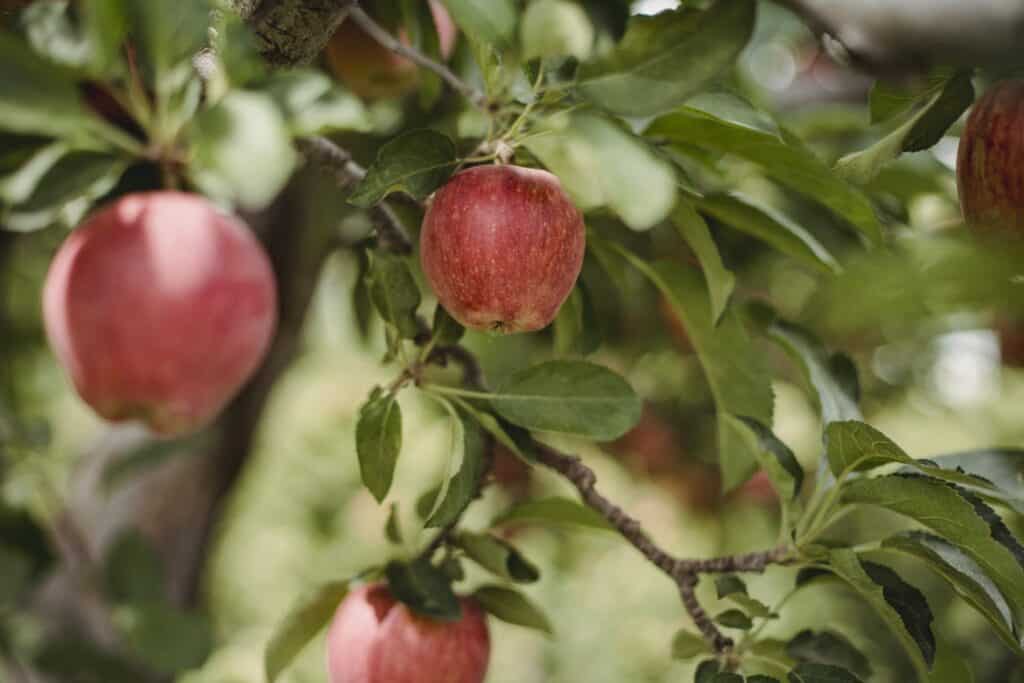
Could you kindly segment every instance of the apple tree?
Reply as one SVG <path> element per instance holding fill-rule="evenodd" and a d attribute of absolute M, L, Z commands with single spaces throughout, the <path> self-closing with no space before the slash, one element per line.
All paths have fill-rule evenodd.
<path fill-rule="evenodd" d="M 538 680 L 838 683 L 1024 681 L 1024 550 L 1022 528 L 1024 309 L 1020 292 L 1024 218 L 1024 7 L 1014 1 L 738 0 L 7 0 L 0 4 L 0 672 L 3 681 L 461 683 Z"/>

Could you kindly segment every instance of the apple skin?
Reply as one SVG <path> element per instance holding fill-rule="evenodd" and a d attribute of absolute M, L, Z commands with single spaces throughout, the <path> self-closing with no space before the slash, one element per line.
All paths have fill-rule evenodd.
<path fill-rule="evenodd" d="M 43 292 L 43 317 L 50 344 L 83 400 L 101 416 L 113 422 L 140 418 L 156 435 L 178 436 L 198 430 L 218 413 L 256 369 L 267 352 L 277 322 L 276 287 L 270 261 L 252 232 L 239 220 L 221 212 L 200 196 L 176 192 L 130 194 L 93 214 L 62 244 L 48 271 Z"/>
<path fill-rule="evenodd" d="M 974 105 L 960 140 L 957 164 L 959 194 L 965 221 L 978 234 L 1024 237 L 1024 80 L 999 82 L 989 89 Z"/>
<path fill-rule="evenodd" d="M 335 613 L 327 635 L 327 666 L 329 683 L 482 683 L 486 674 L 490 652 L 490 639 L 485 615 L 477 603 L 470 599 L 462 598 L 462 618 L 455 622 L 435 621 L 411 612 L 407 606 L 396 601 L 385 584 L 371 584 L 357 588 L 348 594 Z"/>
<path fill-rule="evenodd" d="M 435 194 L 423 220 L 420 242 L 422 267 L 442 306 L 457 320 L 470 329 L 507 333 L 535 331 L 549 325 L 570 293 L 582 267 L 585 248 L 585 230 L 582 216 L 563 190 L 557 178 L 546 171 L 505 165 L 476 166 L 458 173 Z"/>
<path fill-rule="evenodd" d="M 332 73 L 354 93 L 365 99 L 384 99 L 402 96 L 414 90 L 418 83 L 418 67 L 411 61 L 395 54 L 382 46 L 368 34 L 355 21 L 345 20 L 339 27 L 325 48 L 326 61 Z M 454 50 L 457 34 L 456 26 L 444 5 L 436 0 L 430 0 L 430 6 L 438 36 L 442 56 L 446 61 Z M 404 30 L 398 34 L 403 43 L 410 43 Z"/>

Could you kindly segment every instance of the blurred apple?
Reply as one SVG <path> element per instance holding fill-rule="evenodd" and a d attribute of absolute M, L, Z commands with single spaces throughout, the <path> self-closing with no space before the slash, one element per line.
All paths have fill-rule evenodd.
<path fill-rule="evenodd" d="M 1017 319 L 1003 317 L 998 319 L 995 325 L 995 330 L 998 337 L 1002 362 L 1005 366 L 1020 368 L 1024 367 L 1024 322 Z"/>
<path fill-rule="evenodd" d="M 43 309 L 46 332 L 55 353 L 82 398 L 101 416 L 112 421 L 140 419 L 158 434 L 168 436 L 191 433 L 211 421 L 259 366 L 269 347 L 276 322 L 276 287 L 272 267 L 258 240 L 243 222 L 221 211 L 201 197 L 176 191 L 131 194 L 97 211 L 63 242 L 51 265 L 44 286 Z"/>
<path fill-rule="evenodd" d="M 775 505 L 779 500 L 778 495 L 770 479 L 764 470 L 759 470 L 746 482 L 736 490 L 734 494 L 736 498 L 746 501 L 761 505 Z"/>
<path fill-rule="evenodd" d="M 456 622 L 441 622 L 416 614 L 395 599 L 385 584 L 372 584 L 355 589 L 345 597 L 334 616 L 327 635 L 327 663 L 329 683 L 482 683 L 486 674 L 490 652 L 490 641 L 485 614 L 474 600 L 461 599 L 462 617 Z"/>
<path fill-rule="evenodd" d="M 325 56 L 331 72 L 354 93 L 366 99 L 380 99 L 397 97 L 409 93 L 418 86 L 418 67 L 412 62 L 395 54 L 378 43 L 355 22 L 350 19 L 343 22 L 329 42 L 325 50 Z M 457 33 L 455 25 L 443 4 L 437 0 L 428 0 L 437 32 L 442 56 L 446 59 L 450 57 L 454 49 Z M 399 39 L 409 45 L 407 33 L 403 30 L 399 34 Z"/>

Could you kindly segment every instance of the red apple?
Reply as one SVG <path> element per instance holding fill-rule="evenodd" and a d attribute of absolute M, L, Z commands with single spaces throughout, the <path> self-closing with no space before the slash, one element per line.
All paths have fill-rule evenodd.
<path fill-rule="evenodd" d="M 329 42 L 325 50 L 327 64 L 336 77 L 357 95 L 367 99 L 388 98 L 401 96 L 416 88 L 418 81 L 418 67 L 412 62 L 383 47 L 352 20 L 347 20 L 342 23 Z M 430 0 L 429 4 L 437 32 L 442 56 L 446 59 L 450 57 L 454 49 L 456 38 L 456 27 L 444 5 L 436 0 Z M 404 30 L 398 34 L 403 43 L 409 44 L 409 40 Z"/>
<path fill-rule="evenodd" d="M 743 500 L 762 505 L 774 505 L 779 500 L 778 495 L 770 479 L 764 470 L 759 470 L 735 492 L 736 496 Z"/>
<path fill-rule="evenodd" d="M 1024 81 L 1006 81 L 995 85 L 974 104 L 961 137 L 957 163 L 957 173 L 960 199 L 967 224 L 978 233 L 1024 236 Z"/>
<path fill-rule="evenodd" d="M 459 322 L 472 329 L 509 333 L 534 331 L 548 326 L 571 291 L 581 270 L 585 247 L 585 230 L 582 216 L 564 192 L 557 178 L 546 171 L 505 165 L 477 166 L 460 172 L 435 194 L 424 218 L 421 234 L 421 257 L 423 269 L 442 306 Z"/>
<path fill-rule="evenodd" d="M 258 241 L 243 222 L 222 212 L 199 196 L 176 192 L 131 194 L 96 212 L 63 243 L 49 269 L 43 295 L 44 322 L 50 343 L 81 397 L 100 415 L 110 420 L 140 419 L 159 435 L 179 435 L 194 431 L 212 419 L 256 369 L 267 352 L 276 323 L 276 288 L 270 262 Z"/>
<path fill-rule="evenodd" d="M 384 584 L 372 584 L 358 588 L 347 595 L 335 613 L 327 635 L 327 663 L 329 683 L 482 683 L 487 671 L 490 649 L 490 641 L 485 614 L 473 600 L 462 599 L 462 618 L 454 622 L 436 621 L 414 613 L 405 605 L 397 602 Z"/>

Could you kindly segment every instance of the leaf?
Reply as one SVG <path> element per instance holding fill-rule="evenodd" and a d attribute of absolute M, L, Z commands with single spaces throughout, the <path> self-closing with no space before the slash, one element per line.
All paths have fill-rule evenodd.
<path fill-rule="evenodd" d="M 489 400 L 496 411 L 507 420 L 526 429 L 573 434 L 600 440 L 612 440 L 624 434 L 638 422 L 642 403 L 625 380 L 605 367 L 582 361 L 560 360 L 546 362 L 521 371 L 509 378 Z"/>
<path fill-rule="evenodd" d="M 183 68 L 190 68 L 190 60 L 197 51 L 206 46 L 208 39 L 209 15 L 211 8 L 210 0 L 124 0 L 130 23 L 130 32 L 150 81 L 159 95 L 166 96 L 181 79 Z M 265 172 L 266 168 L 255 166 Z"/>
<path fill-rule="evenodd" d="M 746 442 L 746 433 L 737 431 L 735 423 L 724 417 L 729 414 L 746 416 L 770 424 L 773 410 L 773 397 L 769 375 L 759 355 L 754 352 L 751 341 L 738 315 L 733 311 L 727 311 L 718 325 L 714 325 L 708 303 L 709 299 L 701 277 L 691 269 L 681 268 L 677 263 L 665 261 L 649 264 L 619 246 L 591 237 L 591 246 L 600 249 L 613 249 L 641 272 L 661 291 L 672 310 L 682 322 L 696 350 L 714 398 L 719 417 L 719 457 L 723 472 L 723 488 L 728 491 L 745 481 L 756 469 L 757 455 Z"/>
<path fill-rule="evenodd" d="M 946 581 L 957 594 L 982 614 L 992 625 L 1001 639 L 1017 653 L 1023 652 L 1014 619 L 1013 611 L 1003 595 L 981 567 L 968 555 L 952 544 L 937 536 L 918 531 L 902 533 L 885 539 L 882 544 L 883 549 L 908 554 L 921 560 Z"/>
<path fill-rule="evenodd" d="M 747 595 L 747 588 L 744 582 L 738 576 L 731 574 L 728 574 L 717 577 L 715 580 L 716 593 L 718 598 L 724 598 L 730 595 L 737 594 Z"/>
<path fill-rule="evenodd" d="M 874 179 L 884 165 L 897 158 L 901 153 L 919 151 L 929 148 L 938 142 L 949 127 L 954 124 L 973 102 L 975 95 L 969 72 L 960 72 L 944 83 L 929 91 L 923 96 L 924 104 L 908 114 L 898 127 L 869 148 L 843 157 L 836 162 L 835 170 L 838 175 L 850 181 L 863 185 Z"/>
<path fill-rule="evenodd" d="M 704 661 L 699 664 L 695 672 L 694 683 L 714 683 L 714 679 L 720 673 L 720 665 L 716 660 L 710 659 Z"/>
<path fill-rule="evenodd" d="M 371 118 L 361 100 L 351 93 L 342 89 L 323 72 L 310 69 L 293 69 L 275 72 L 263 87 L 281 110 L 293 136 L 309 136 L 341 131 L 369 132 L 372 127 Z"/>
<path fill-rule="evenodd" d="M 571 56 L 581 60 L 587 59 L 593 48 L 595 30 L 587 14 L 580 5 L 566 0 L 535 0 L 528 5 L 522 19 L 521 33 L 522 56 L 526 60 Z"/>
<path fill-rule="evenodd" d="M 457 26 L 475 41 L 493 46 L 500 49 L 509 45 L 516 34 L 517 10 L 512 0 L 443 0 Z"/>
<path fill-rule="evenodd" d="M 505 622 L 516 625 L 534 629 L 549 635 L 553 635 L 553 629 L 548 618 L 540 607 L 536 605 L 518 591 L 497 585 L 486 585 L 479 588 L 472 595 L 488 613 Z"/>
<path fill-rule="evenodd" d="M 744 679 L 742 675 L 731 672 L 720 672 L 712 679 L 712 683 L 744 683 Z"/>
<path fill-rule="evenodd" d="M 828 630 L 815 632 L 808 629 L 800 632 L 793 637 L 786 646 L 786 654 L 799 661 L 837 666 L 850 671 L 863 679 L 870 679 L 872 675 L 872 668 L 868 659 L 851 643 L 841 634 Z"/>
<path fill-rule="evenodd" d="M 141 603 L 146 602 L 157 602 L 163 599 L 165 591 L 165 574 L 161 559 L 154 548 L 137 530 L 129 529 L 121 533 L 114 542 L 107 554 L 104 567 L 105 590 L 108 597 L 115 602 Z"/>
<path fill-rule="evenodd" d="M 112 655 L 104 649 L 86 640 L 63 638 L 59 640 L 52 640 L 43 644 L 33 663 L 38 670 L 63 683 L 137 683 L 146 677 L 145 673 L 138 670 L 135 664 L 119 656 Z"/>
<path fill-rule="evenodd" d="M 680 104 L 734 64 L 736 57 L 749 41 L 755 21 L 755 3 L 744 0 L 722 0 L 706 11 L 683 9 L 664 12 L 654 16 L 635 16 L 630 19 L 625 36 L 612 52 L 580 67 L 576 89 L 582 97 L 616 114 L 626 116 L 650 116 L 666 111 Z"/>
<path fill-rule="evenodd" d="M 531 583 L 537 580 L 540 575 L 536 567 L 509 543 L 490 534 L 480 534 L 462 531 L 456 538 L 456 542 L 465 552 L 468 557 L 484 568 L 500 577 L 521 583 Z"/>
<path fill-rule="evenodd" d="M 31 231 L 51 226 L 65 210 L 70 209 L 69 223 L 76 223 L 94 201 L 114 188 L 127 166 L 127 162 L 119 157 L 103 153 L 80 151 L 64 155 L 40 177 L 31 194 L 21 202 L 10 208 L 3 216 L 2 222 L 6 228 L 16 231 Z"/>
<path fill-rule="evenodd" d="M 773 134 L 727 121 L 692 108 L 682 108 L 656 119 L 645 131 L 645 137 L 660 138 L 677 145 L 688 145 L 719 153 L 732 154 L 756 163 L 767 176 L 796 192 L 823 205 L 845 220 L 873 244 L 881 242 L 882 229 L 870 200 L 859 190 L 834 174 L 828 166 L 789 135 L 784 139 Z"/>
<path fill-rule="evenodd" d="M 915 588 L 904 582 L 885 566 L 861 561 L 855 552 L 848 549 L 832 550 L 829 557 L 830 569 L 859 593 L 882 619 L 910 657 L 920 681 L 927 682 L 927 672 L 934 660 L 935 642 L 931 629 L 932 616 L 924 596 Z"/>
<path fill-rule="evenodd" d="M 432 329 L 432 338 L 438 345 L 445 346 L 457 344 L 465 333 L 465 328 L 459 323 L 439 304 L 435 307 Z"/>
<path fill-rule="evenodd" d="M 26 45 L 9 33 L 0 32 L 0 80 L 3 84 L 0 94 L 0 129 L 20 133 L 75 137 L 94 126 L 96 120 L 83 106 L 73 73 L 39 57 Z"/>
<path fill-rule="evenodd" d="M 793 671 L 788 674 L 788 680 L 792 683 L 862 683 L 860 679 L 850 672 L 838 666 L 809 662 L 801 662 Z"/>
<path fill-rule="evenodd" d="M 19 549 L 9 546 L 5 543 L 0 543 L 0 612 L 22 597 L 32 578 L 32 560 Z"/>
<path fill-rule="evenodd" d="M 53 62 L 71 67 L 81 67 L 87 63 L 91 52 L 89 43 L 79 32 L 69 16 L 67 1 L 52 1 L 43 3 L 33 3 L 26 7 L 19 18 L 29 43 L 35 52 Z"/>
<path fill-rule="evenodd" d="M 684 660 L 688 660 L 693 658 L 708 651 L 708 645 L 705 639 L 701 636 L 684 629 L 680 629 L 673 638 L 671 649 L 671 654 L 673 659 Z"/>
<path fill-rule="evenodd" d="M 461 463 L 458 470 L 451 478 L 445 495 L 424 524 L 428 527 L 443 527 L 455 521 L 477 494 L 478 486 L 484 475 L 487 462 L 485 457 L 488 441 L 483 430 L 476 422 L 457 413 L 453 419 L 458 419 L 462 426 L 463 449 Z"/>
<path fill-rule="evenodd" d="M 287 124 L 278 107 L 268 95 L 234 89 L 213 107 L 204 111 L 195 118 L 187 131 L 194 160 L 189 166 L 193 180 L 204 193 L 216 198 L 235 203 L 247 210 L 258 211 L 269 205 L 288 181 L 297 165 L 298 159 Z"/>
<path fill-rule="evenodd" d="M 902 463 L 913 464 L 913 460 L 896 444 L 876 429 L 864 423 L 855 421 L 830 422 L 826 427 L 824 437 L 827 457 L 833 474 L 837 477 L 847 471 L 863 471 L 893 463 Z"/>
<path fill-rule="evenodd" d="M 780 346 L 801 368 L 809 384 L 815 390 L 823 421 L 826 426 L 832 422 L 844 420 L 861 420 L 861 413 L 858 405 L 859 397 L 855 368 L 852 377 L 842 375 L 834 360 L 835 356 L 830 356 L 817 338 L 803 328 L 776 317 L 771 312 L 770 320 L 764 327 L 769 338 Z"/>
<path fill-rule="evenodd" d="M 568 524 L 606 531 L 614 529 L 602 515 L 593 509 L 573 500 L 559 497 L 529 500 L 517 504 L 491 520 L 491 527 L 524 523 L 545 523 Z"/>
<path fill-rule="evenodd" d="M 752 418 L 726 416 L 725 419 L 739 422 L 753 433 L 757 440 L 757 449 L 762 455 L 758 458 L 777 491 L 781 493 L 783 498 L 790 501 L 795 500 L 802 488 L 804 477 L 804 471 L 791 449 L 779 439 L 771 430 Z M 737 430 L 742 428 L 737 425 Z"/>
<path fill-rule="evenodd" d="M 452 397 L 452 401 L 501 444 L 518 457 L 529 464 L 535 461 L 534 456 L 521 446 L 515 433 L 523 431 L 507 422 L 502 422 L 489 411 L 457 396 Z M 523 432 L 523 436 L 529 438 L 528 433 Z"/>
<path fill-rule="evenodd" d="M 982 486 L 981 482 L 966 480 L 958 482 L 963 486 L 982 495 L 988 499 L 996 499 L 1024 514 L 1024 449 L 988 449 L 943 455 L 932 457 L 931 461 L 946 471 L 956 471 L 984 479 L 987 484 Z"/>
<path fill-rule="evenodd" d="M 1024 550 L 997 516 L 979 498 L 960 488 L 922 475 L 892 475 L 870 479 L 863 479 L 847 483 L 843 488 L 842 499 L 845 504 L 867 504 L 882 507 L 915 520 L 964 551 L 979 564 L 1010 601 L 1016 613 L 1024 609 L 1024 570 L 1020 561 L 1024 558 Z"/>
<path fill-rule="evenodd" d="M 364 484 L 379 503 L 385 498 L 392 484 L 395 467 L 401 450 L 402 436 L 402 425 L 401 410 L 394 396 L 378 387 L 372 393 L 361 409 L 356 429 L 356 442 L 362 480 Z"/>
<path fill-rule="evenodd" d="M 382 318 L 397 329 L 402 338 L 410 339 L 415 337 L 419 331 L 416 313 L 421 301 L 421 292 L 405 260 L 400 257 L 384 253 L 379 253 L 374 257 L 369 284 L 370 297 Z"/>
<path fill-rule="evenodd" d="M 597 350 L 603 340 L 597 313 L 594 309 L 587 288 L 581 278 L 560 309 L 554 323 L 554 346 L 556 354 L 561 356 L 577 354 L 585 356 Z"/>
<path fill-rule="evenodd" d="M 767 605 L 751 597 L 744 593 L 733 593 L 724 597 L 727 602 L 731 602 L 739 607 L 746 615 L 756 618 L 774 618 L 775 616 Z"/>
<path fill-rule="evenodd" d="M 717 615 L 714 619 L 715 622 L 725 627 L 745 630 L 749 630 L 753 625 L 749 616 L 737 609 L 729 609 Z"/>
<path fill-rule="evenodd" d="M 672 214 L 672 219 L 681 237 L 692 248 L 700 263 L 710 296 L 710 303 L 713 323 L 717 324 L 724 312 L 735 286 L 735 276 L 725 266 L 705 221 L 689 202 L 681 200 Z"/>
<path fill-rule="evenodd" d="M 124 634 L 128 645 L 138 659 L 146 663 L 147 668 L 168 675 L 198 667 L 206 660 L 213 648 L 213 633 L 208 619 L 196 613 L 188 613 L 163 602 L 151 602 L 120 609 L 115 615 L 115 621 Z"/>
<path fill-rule="evenodd" d="M 323 585 L 310 595 L 302 599 L 292 606 L 287 615 L 276 627 L 273 635 L 269 641 L 264 654 L 264 667 L 268 683 L 273 683 L 310 641 L 328 624 L 338 607 L 349 591 L 349 580 L 331 582 Z"/>
<path fill-rule="evenodd" d="M 840 267 L 834 257 L 815 237 L 785 215 L 754 199 L 737 193 L 724 194 L 713 194 L 694 199 L 696 207 L 701 213 L 708 215 L 730 227 L 758 239 L 817 271 L 832 273 L 838 272 Z"/>
<path fill-rule="evenodd" d="M 447 136 L 432 130 L 423 129 L 406 132 L 396 137 L 381 147 L 374 162 L 367 170 L 366 176 L 357 184 L 349 198 L 349 202 L 360 208 L 368 208 L 378 203 L 391 193 L 401 191 L 419 200 L 424 199 L 447 181 L 454 171 L 457 162 L 455 145 Z"/>
<path fill-rule="evenodd" d="M 537 134 L 524 141 L 524 146 L 558 177 L 566 191 L 580 210 L 586 212 L 599 207 L 609 206 L 632 230 L 648 230 L 666 218 L 676 203 L 676 178 L 673 166 L 651 150 L 646 141 L 609 119 L 594 113 L 575 113 L 550 118 L 538 128 Z"/>
<path fill-rule="evenodd" d="M 461 617 L 461 606 L 457 597 L 453 591 L 448 578 L 442 571 L 436 568 L 425 559 L 421 558 L 410 563 L 390 562 L 384 571 L 390 588 L 395 597 L 416 612 L 441 621 L 458 621 Z"/>
<path fill-rule="evenodd" d="M 391 544 L 400 545 L 403 543 L 403 536 L 398 511 L 398 507 L 397 503 L 391 503 L 385 529 L 385 537 Z"/>

